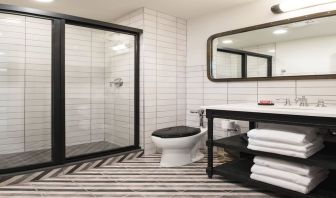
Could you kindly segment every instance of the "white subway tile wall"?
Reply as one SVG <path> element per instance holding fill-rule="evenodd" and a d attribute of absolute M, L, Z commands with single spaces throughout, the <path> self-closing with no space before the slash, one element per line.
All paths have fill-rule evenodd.
<path fill-rule="evenodd" d="M 65 88 L 66 118 L 66 146 L 92 142 L 91 141 L 91 81 L 93 77 L 91 76 L 92 66 L 92 29 L 70 25 L 66 25 L 65 40 Z"/>
<path fill-rule="evenodd" d="M 66 77 L 66 146 L 103 141 L 107 141 L 119 146 L 126 146 L 133 145 L 134 139 L 134 109 L 134 36 L 72 25 L 66 25 L 66 63 L 65 67 Z M 122 87 L 116 87 L 112 82 L 117 78 L 121 78 L 123 82 Z"/>
<path fill-rule="evenodd" d="M 250 56 L 247 56 L 247 66 L 248 68 L 247 73 L 247 77 L 267 77 L 267 59 Z M 263 54 L 269 55 L 270 56 L 274 56 L 276 52 L 276 44 L 274 43 L 269 43 L 271 44 L 260 45 L 242 48 L 242 50 Z M 275 72 L 276 70 L 276 61 L 273 57 L 272 62 L 272 67 Z"/>
<path fill-rule="evenodd" d="M 51 66 L 52 58 L 51 54 L 52 22 L 49 20 L 26 17 L 26 51 L 25 96 L 25 151 L 44 149 L 51 148 Z"/>
<path fill-rule="evenodd" d="M 151 139 L 151 135 L 154 130 L 166 127 L 181 125 L 185 125 L 186 119 L 186 86 L 185 88 L 186 79 L 186 20 L 145 8 L 142 8 L 115 21 L 120 24 L 143 29 L 143 34 L 141 40 L 141 70 L 140 74 L 141 84 L 141 110 L 140 112 L 141 126 L 140 130 L 141 134 L 141 145 L 145 150 L 145 154 L 151 154 L 156 152 L 156 148 Z"/>
<path fill-rule="evenodd" d="M 144 117 L 142 116 L 144 112 L 144 98 L 143 100 L 144 94 L 144 90 L 143 92 L 144 86 L 143 82 L 144 83 L 143 79 L 144 73 L 142 69 L 143 67 L 143 59 L 142 55 L 143 49 L 143 41 L 142 43 L 143 38 L 141 36 L 140 53 L 140 81 L 140 86 L 139 84 L 140 90 L 140 97 L 139 95 L 140 101 L 140 130 L 139 128 L 140 134 L 140 145 L 143 149 L 144 147 L 144 138 L 143 134 L 144 130 Z M 123 25 L 142 29 L 144 21 L 143 18 L 143 10 L 139 9 L 125 16 L 120 18 L 113 23 L 115 23 Z M 134 113 L 130 113 L 130 118 L 134 120 Z M 134 129 L 134 124 L 131 128 L 129 129 Z M 130 84 L 130 89 L 132 85 L 133 87 L 133 81 L 131 86 Z M 132 101 L 132 105 L 134 104 Z M 130 83 L 132 79 L 131 78 Z"/>
<path fill-rule="evenodd" d="M 134 36 L 115 33 L 110 32 L 106 34 L 105 61 L 105 104 L 105 132 L 106 140 L 115 144 L 124 146 L 133 145 L 134 139 Z M 109 83 L 118 78 L 122 78 L 123 82 L 122 88 Z M 119 46 L 125 46 L 125 48 L 120 50 L 115 49 Z"/>
<path fill-rule="evenodd" d="M 214 64 L 213 75 L 217 78 L 240 78 L 242 73 L 242 55 L 229 53 L 225 52 L 217 51 L 214 57 L 216 57 L 213 62 Z"/>
<path fill-rule="evenodd" d="M 203 105 L 212 105 L 238 103 L 256 103 L 260 100 L 272 100 L 278 102 L 284 102 L 276 99 L 290 98 L 294 104 L 295 97 L 306 96 L 310 105 L 315 105 L 319 98 L 325 99 L 328 106 L 336 106 L 336 79 L 305 80 L 261 81 L 239 82 L 211 82 L 206 75 L 206 65 L 189 65 L 186 67 L 187 79 L 186 85 L 187 89 L 187 117 L 187 125 L 194 126 L 199 126 L 199 120 L 197 115 L 189 113 L 190 110 L 196 109 Z M 215 119 L 214 124 L 214 132 L 215 138 L 225 137 L 227 135 L 220 126 L 220 119 Z M 244 133 L 248 130 L 248 123 L 240 121 L 241 128 Z"/>
<path fill-rule="evenodd" d="M 0 92 L 1 96 L 0 101 L 0 154 L 14 153 L 40 149 L 45 148 L 50 148 L 51 142 L 51 22 L 50 20 L 6 14 L 0 14 Z"/>

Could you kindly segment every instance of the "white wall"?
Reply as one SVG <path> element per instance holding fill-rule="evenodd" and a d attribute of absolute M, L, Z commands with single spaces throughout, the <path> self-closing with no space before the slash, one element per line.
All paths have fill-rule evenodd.
<path fill-rule="evenodd" d="M 336 80 L 306 80 L 274 81 L 229 82 L 213 83 L 206 78 L 206 40 L 213 34 L 264 23 L 318 12 L 336 9 L 336 4 L 325 5 L 278 15 L 273 14 L 270 10 L 271 6 L 279 2 L 279 0 L 257 0 L 249 4 L 227 10 L 223 10 L 196 18 L 187 21 L 187 67 L 186 71 L 187 79 L 186 83 L 187 87 L 187 112 L 191 109 L 199 108 L 199 106 L 204 105 L 250 102 L 256 103 L 259 99 L 272 99 L 288 97 L 293 100 L 296 96 L 306 95 L 310 103 L 315 103 L 318 97 L 336 100 Z M 198 126 L 198 120 L 197 116 L 187 113 L 187 125 Z M 215 135 L 223 136 L 222 132 L 216 129 Z M 219 122 L 215 120 L 215 127 L 219 128 Z"/>
<path fill-rule="evenodd" d="M 140 92 L 141 100 L 140 110 L 141 128 L 141 140 L 142 146 L 145 150 L 145 154 L 150 154 L 156 152 L 156 148 L 151 139 L 152 132 L 157 129 L 179 125 L 185 125 L 186 100 L 185 91 L 186 39 L 186 20 L 145 8 L 142 8 L 116 20 L 117 23 L 142 29 L 144 30 L 141 40 L 140 63 L 140 72 L 141 88 Z"/>
<path fill-rule="evenodd" d="M 308 75 L 335 73 L 336 71 L 336 61 L 335 63 L 336 46 L 331 43 L 336 43 L 336 36 L 332 35 L 333 36 L 328 36 L 308 38 L 300 39 L 291 41 L 281 42 L 276 42 L 276 55 L 275 53 L 276 62 L 275 69 L 276 75 L 280 75 L 283 68 L 287 71 L 283 75 L 297 75 L 301 73 Z"/>
<path fill-rule="evenodd" d="M 228 10 L 224 10 L 188 20 L 187 31 L 187 64 L 190 65 L 205 64 L 206 58 L 206 40 L 213 34 L 250 26 L 256 25 L 279 20 L 300 16 L 308 14 L 336 9 L 336 4 L 329 4 L 306 9 L 276 15 L 272 13 L 270 9 L 272 5 L 275 5 L 282 0 L 255 0 L 254 2 Z"/>
<path fill-rule="evenodd" d="M 270 11 L 270 7 L 278 1 L 271 0 L 259 0 L 235 9 L 220 11 L 187 21 L 146 8 L 140 9 L 117 20 L 120 24 L 139 28 L 144 30 L 141 40 L 140 77 L 141 81 L 140 102 L 141 144 L 147 154 L 154 153 L 156 149 L 150 138 L 151 134 L 155 129 L 183 124 L 187 118 L 187 125 L 198 126 L 198 116 L 189 114 L 189 110 L 198 108 L 202 105 L 249 102 L 255 102 L 260 99 L 289 97 L 293 99 L 298 95 L 307 95 L 312 102 L 321 96 L 331 99 L 336 97 L 329 93 L 336 93 L 336 81 L 330 80 L 304 81 L 277 81 L 257 82 L 217 83 L 210 82 L 206 76 L 206 41 L 211 34 L 244 27 L 295 16 L 302 15 L 303 11 L 280 15 L 273 15 Z M 304 13 L 315 12 L 316 8 L 305 10 Z M 329 8 L 323 5 L 323 9 Z M 217 128 L 219 123 L 215 122 Z"/>

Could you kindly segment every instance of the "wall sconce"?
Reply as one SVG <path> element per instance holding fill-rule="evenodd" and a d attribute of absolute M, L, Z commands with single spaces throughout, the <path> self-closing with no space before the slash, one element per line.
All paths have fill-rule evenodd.
<path fill-rule="evenodd" d="M 336 0 L 287 0 L 271 7 L 271 11 L 276 14 L 293 11 L 310 7 L 312 7 L 325 4 L 336 2 Z"/>

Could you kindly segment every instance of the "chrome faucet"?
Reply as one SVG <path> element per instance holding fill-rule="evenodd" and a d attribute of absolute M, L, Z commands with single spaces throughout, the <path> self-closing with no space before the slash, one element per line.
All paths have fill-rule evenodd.
<path fill-rule="evenodd" d="M 316 106 L 317 107 L 326 107 L 326 105 L 324 99 L 318 99 Z"/>
<path fill-rule="evenodd" d="M 298 98 L 298 96 L 295 100 L 297 105 L 299 102 L 299 106 L 309 106 L 307 98 L 305 96 L 301 96 L 301 98 Z"/>
<path fill-rule="evenodd" d="M 199 120 L 200 124 L 199 122 L 200 127 L 202 127 L 203 129 L 204 125 L 204 122 L 203 122 L 205 114 L 204 116 L 204 110 L 202 109 L 198 109 L 200 110 L 191 110 L 190 113 L 197 113 L 199 116 Z"/>
<path fill-rule="evenodd" d="M 289 98 L 280 98 L 275 100 L 280 101 L 284 101 L 284 103 L 285 101 L 284 106 L 291 106 L 291 102 Z"/>

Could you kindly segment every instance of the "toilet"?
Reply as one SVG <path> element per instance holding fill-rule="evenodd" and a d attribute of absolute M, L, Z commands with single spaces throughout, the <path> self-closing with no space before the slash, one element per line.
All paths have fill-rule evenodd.
<path fill-rule="evenodd" d="M 165 167 L 173 167 L 186 165 L 200 160 L 204 158 L 204 154 L 200 152 L 201 140 L 205 135 L 208 129 L 204 128 L 198 128 L 183 126 L 178 126 L 176 127 L 171 127 L 158 130 L 153 133 L 151 137 L 156 146 L 162 149 L 162 154 L 161 159 L 160 166 Z"/>

